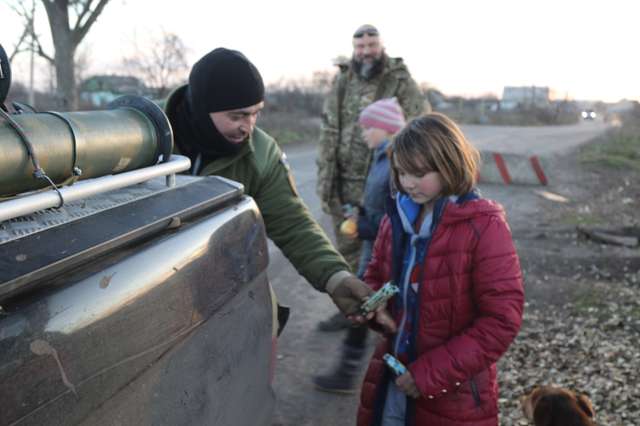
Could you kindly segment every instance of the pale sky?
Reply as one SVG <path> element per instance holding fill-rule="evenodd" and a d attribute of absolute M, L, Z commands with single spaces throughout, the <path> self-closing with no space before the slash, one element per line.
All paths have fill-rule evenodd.
<path fill-rule="evenodd" d="M 331 69 L 332 60 L 339 55 L 351 55 L 351 34 L 360 24 L 370 23 L 378 27 L 389 55 L 403 57 L 416 81 L 428 83 L 446 93 L 475 96 L 491 92 L 500 96 L 504 85 L 528 85 L 549 86 L 559 98 L 617 101 L 623 98 L 640 100 L 640 24 L 640 2 L 632 0 L 459 0 L 323 1 L 285 0 L 203 1 L 111 0 L 80 48 L 88 52 L 91 70 L 97 73 L 121 71 L 122 56 L 133 50 L 133 39 L 141 43 L 163 31 L 176 33 L 189 49 L 190 64 L 212 49 L 221 46 L 240 50 L 258 67 L 267 83 L 284 78 L 310 78 L 314 71 Z M 12 11 L 0 0 L 0 41 L 10 52 L 20 33 L 20 21 Z M 26 57 L 25 53 L 14 68 L 14 79 L 26 81 Z M 37 25 L 41 34 L 50 35 L 45 13 L 40 13 Z"/>

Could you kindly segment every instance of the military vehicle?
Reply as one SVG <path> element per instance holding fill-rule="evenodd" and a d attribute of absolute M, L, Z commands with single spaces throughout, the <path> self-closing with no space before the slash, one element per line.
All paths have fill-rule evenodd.
<path fill-rule="evenodd" d="M 172 130 L 161 108 L 141 97 L 120 97 L 108 110 L 79 112 L 38 112 L 23 104 L 4 105 L 11 73 L 5 56 L 0 56 L 0 315 L 0 425 L 269 425 L 275 401 L 272 385 L 277 336 L 286 321 L 287 309 L 280 309 L 267 279 L 268 250 L 264 225 L 257 206 L 238 183 L 218 177 L 197 177 L 178 174 L 190 168 L 189 158 L 172 155 Z"/>

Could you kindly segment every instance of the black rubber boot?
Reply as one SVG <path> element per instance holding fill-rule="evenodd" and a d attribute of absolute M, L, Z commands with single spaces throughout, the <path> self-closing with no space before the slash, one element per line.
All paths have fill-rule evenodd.
<path fill-rule="evenodd" d="M 320 390 L 327 392 L 349 394 L 355 393 L 359 385 L 359 374 L 363 366 L 363 359 L 365 352 L 365 343 L 368 331 L 366 326 L 350 328 L 343 344 L 343 351 L 337 367 L 330 374 L 315 376 L 313 380 L 314 385 Z"/>

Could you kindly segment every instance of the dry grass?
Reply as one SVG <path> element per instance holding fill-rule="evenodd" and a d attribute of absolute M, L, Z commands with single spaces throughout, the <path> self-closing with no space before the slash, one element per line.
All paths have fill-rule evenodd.
<path fill-rule="evenodd" d="M 623 120 L 623 126 L 610 130 L 600 139 L 599 143 L 587 145 L 580 152 L 580 160 L 585 164 L 589 164 L 597 166 L 603 166 L 609 168 L 640 171 L 640 111 L 636 114 L 631 114 Z"/>

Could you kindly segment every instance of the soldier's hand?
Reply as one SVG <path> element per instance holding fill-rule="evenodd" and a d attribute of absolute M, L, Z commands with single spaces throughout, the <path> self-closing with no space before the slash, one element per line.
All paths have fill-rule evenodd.
<path fill-rule="evenodd" d="M 354 316 L 359 314 L 360 306 L 370 295 L 374 293 L 372 289 L 361 280 L 352 275 L 349 275 L 341 280 L 334 290 L 329 294 L 335 304 L 345 316 Z"/>
<path fill-rule="evenodd" d="M 329 295 L 341 312 L 355 324 L 363 324 L 370 320 L 374 319 L 382 328 L 386 333 L 394 333 L 396 330 L 396 324 L 383 306 L 375 312 L 371 312 L 365 316 L 361 315 L 360 308 L 363 302 L 375 292 L 362 281 L 354 276 L 351 275 L 344 278 Z"/>

